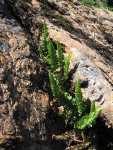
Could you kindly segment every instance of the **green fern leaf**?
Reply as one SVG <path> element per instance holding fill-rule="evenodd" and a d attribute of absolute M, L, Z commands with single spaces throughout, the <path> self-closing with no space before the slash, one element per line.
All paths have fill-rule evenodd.
<path fill-rule="evenodd" d="M 95 102 L 93 100 L 91 103 L 90 113 L 95 111 Z"/>
<path fill-rule="evenodd" d="M 50 70 L 49 72 L 49 76 L 50 84 L 53 96 L 56 97 L 56 98 L 60 104 L 65 105 L 64 98 L 65 100 L 64 92 L 61 88 L 61 87 L 58 80 L 57 80 L 54 75 Z"/>
<path fill-rule="evenodd" d="M 50 67 L 53 72 L 57 69 L 58 63 L 57 65 L 58 60 L 57 62 L 57 57 L 55 49 L 51 41 L 49 41 L 47 46 L 48 50 L 48 56 Z"/>
<path fill-rule="evenodd" d="M 59 104 L 61 104 L 61 106 L 66 106 L 71 109 L 72 109 L 73 105 L 72 104 L 72 96 L 68 93 L 64 91 L 61 87 L 60 83 L 59 82 L 55 77 L 53 73 L 50 71 L 49 72 L 49 76 L 50 84 L 53 96 L 56 97 L 57 101 L 58 99 Z"/>
<path fill-rule="evenodd" d="M 50 34 L 48 34 L 46 22 L 44 21 L 42 28 L 41 42 L 40 48 L 39 49 L 40 57 L 43 58 L 45 56 L 47 56 L 47 49 L 48 35 Z"/>
<path fill-rule="evenodd" d="M 56 79 L 51 71 L 49 71 L 49 76 L 50 84 L 53 96 L 57 97 L 55 98 L 59 97 L 60 91 L 58 83 Z"/>
<path fill-rule="evenodd" d="M 65 58 L 64 71 L 64 80 L 67 80 L 68 78 L 68 71 L 71 57 L 71 55 L 69 55 Z"/>
<path fill-rule="evenodd" d="M 75 92 L 75 98 L 73 99 L 77 106 L 79 116 L 81 116 L 82 115 L 84 110 L 83 103 L 83 98 L 80 85 L 80 80 L 78 79 L 76 83 Z"/>
<path fill-rule="evenodd" d="M 87 127 L 92 127 L 93 124 L 97 118 L 97 116 L 98 118 L 102 110 L 102 108 L 99 108 L 97 109 L 93 112 L 89 113 L 89 114 L 84 116 L 77 122 L 76 127 L 76 128 L 81 129 L 85 129 Z"/>
<path fill-rule="evenodd" d="M 60 67 L 62 68 L 64 64 L 64 60 L 63 51 L 61 46 L 59 42 L 57 42 L 57 46 L 58 56 L 58 62 Z"/>
<path fill-rule="evenodd" d="M 66 80 L 68 79 L 68 73 L 71 56 L 72 55 L 70 55 L 64 59 L 63 51 L 59 42 L 58 41 L 56 45 L 57 47 L 57 53 L 51 41 L 49 41 L 47 27 L 46 22 L 44 21 L 42 29 L 42 33 L 40 49 L 39 48 L 40 55 L 46 63 L 50 65 L 50 71 L 48 72 L 50 83 L 51 90 L 53 95 L 57 100 L 60 105 L 64 107 L 67 119 L 70 119 L 72 123 L 75 123 L 77 129 L 84 129 L 87 127 L 93 127 L 91 126 L 95 123 L 96 119 L 100 114 L 102 110 L 102 108 L 95 109 L 95 104 L 94 100 L 91 104 L 90 113 L 86 115 L 84 115 L 85 111 L 84 107 L 84 103 L 80 85 L 80 80 L 77 80 L 76 84 L 75 93 L 75 97 L 73 98 L 68 92 L 65 87 Z"/>

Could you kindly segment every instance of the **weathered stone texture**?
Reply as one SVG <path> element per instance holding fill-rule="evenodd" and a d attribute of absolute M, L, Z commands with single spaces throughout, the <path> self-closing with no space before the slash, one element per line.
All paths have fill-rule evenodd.
<path fill-rule="evenodd" d="M 0 143 L 8 139 L 7 135 L 8 136 L 13 139 L 17 137 L 28 138 L 41 140 L 41 139 L 45 140 L 47 138 L 46 131 L 44 123 L 45 117 L 48 107 L 48 101 L 49 97 L 48 97 L 47 93 L 43 92 L 44 80 L 44 70 L 38 57 L 32 51 L 30 46 L 27 41 L 27 37 L 17 21 L 11 15 L 3 1 L 0 1 L 0 12 L 1 10 L 0 19 L 0 133 L 2 136 Z M 43 123 L 43 127 L 39 126 Z"/>
<path fill-rule="evenodd" d="M 72 53 L 70 69 L 72 69 L 77 66 L 73 76 L 73 85 L 77 74 L 80 77 L 81 81 L 84 86 L 82 88 L 84 99 L 95 100 L 97 107 L 102 106 L 103 108 L 102 115 L 105 119 L 108 125 L 113 126 L 113 55 L 113 13 L 106 10 L 89 7 L 81 5 L 78 1 L 64 0 L 28 0 L 24 1 L 18 0 L 5 0 L 5 4 L 3 0 L 0 1 L 0 77 L 0 131 L 1 129 L 0 139 L 6 139 L 18 136 L 34 139 L 39 139 L 43 140 L 57 131 L 50 127 L 58 127 L 54 121 L 54 119 L 49 115 L 50 119 L 47 124 L 47 129 L 44 122 L 46 111 L 47 111 L 49 98 L 47 92 L 47 78 L 45 74 L 46 70 L 37 55 L 35 51 L 38 47 L 41 28 L 41 23 L 46 20 L 50 37 L 54 41 L 59 40 L 65 49 L 65 55 Z M 59 130 L 63 130 L 61 126 L 59 124 Z M 46 130 L 49 129 L 49 136 Z M 15 18 L 10 14 L 12 13 Z"/>
<path fill-rule="evenodd" d="M 64 120 L 60 117 L 52 115 L 52 114 L 49 108 L 49 98 L 48 94 L 49 92 L 48 83 L 47 70 L 46 66 L 39 58 L 35 50 L 36 50 L 39 41 L 38 36 L 39 36 L 40 22 L 38 28 L 35 27 L 37 26 L 34 22 L 34 26 L 29 20 L 32 19 L 32 15 L 32 11 L 36 13 L 33 7 L 31 13 L 29 9 L 32 5 L 26 1 L 21 1 L 17 4 L 18 8 L 18 13 L 20 7 L 21 7 L 20 11 L 21 17 L 16 19 L 11 13 L 13 11 L 10 9 L 8 10 L 5 0 L 1 0 L 0 3 L 0 145 L 1 145 L 0 149 L 14 149 L 15 147 L 21 149 L 27 149 L 31 150 L 35 149 L 50 150 L 58 148 L 62 150 L 62 146 L 58 143 L 51 143 L 51 138 L 53 133 L 58 134 L 64 131 Z M 16 5 L 16 1 L 10 1 L 9 5 L 10 4 Z M 31 18 L 28 19 L 28 24 L 27 24 L 26 20 L 29 15 L 31 15 Z M 19 142 L 24 142 L 22 145 L 17 143 Z M 20 26 L 19 21 L 23 27 Z M 24 3 L 26 5 L 20 5 Z M 35 23 L 37 21 L 34 19 Z M 16 140 L 17 144 L 15 145 Z M 29 10 L 29 14 L 27 11 Z"/>

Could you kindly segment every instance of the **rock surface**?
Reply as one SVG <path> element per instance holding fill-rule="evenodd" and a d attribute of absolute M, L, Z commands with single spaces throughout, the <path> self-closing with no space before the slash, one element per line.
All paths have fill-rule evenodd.
<path fill-rule="evenodd" d="M 71 70 L 76 66 L 76 70 L 73 74 L 73 85 L 75 82 L 76 76 L 79 76 L 83 85 L 82 90 L 85 99 L 95 100 L 97 107 L 101 105 L 103 108 L 102 115 L 108 125 L 113 127 L 113 21 L 113 13 L 107 10 L 99 9 L 91 7 L 91 8 L 81 5 L 78 1 L 66 0 L 28 0 L 24 1 L 18 0 L 1 0 L 0 3 L 0 71 L 0 143 L 2 144 L 11 139 L 20 138 L 45 141 L 50 138 L 52 134 L 58 133 L 63 130 L 62 121 L 57 124 L 60 119 L 54 120 L 55 118 L 49 115 L 49 117 L 46 116 L 49 105 L 48 87 L 46 69 L 36 53 L 38 47 L 41 29 L 41 23 L 46 20 L 50 36 L 53 41 L 59 40 L 65 50 L 65 54 L 72 53 L 72 57 L 70 67 Z M 42 150 L 46 148 L 51 150 L 56 148 L 53 146 L 47 146 L 43 144 Z M 34 149 L 36 149 L 35 144 L 34 145 Z M 56 131 L 57 127 L 59 130 Z"/>
<path fill-rule="evenodd" d="M 32 45 L 28 43 L 27 35 L 16 20 L 11 14 L 6 5 L 4 1 L 0 1 L 0 144 L 7 149 L 12 149 L 15 147 L 10 147 L 11 140 L 13 141 L 17 139 L 23 140 L 29 143 L 33 142 L 34 144 L 28 148 L 26 145 L 26 149 L 40 148 L 45 150 L 49 150 L 54 149 L 54 145 L 46 144 L 46 140 L 49 139 L 48 144 L 53 133 L 58 132 L 63 130 L 62 127 L 63 121 L 59 123 L 55 123 L 54 120 L 55 117 L 49 116 L 48 107 L 49 109 L 49 98 L 47 88 L 47 77 L 46 69 L 44 68 L 42 63 L 38 57 L 33 51 Z M 34 141 L 43 141 L 36 145 Z M 58 131 L 57 128 L 57 124 L 61 124 L 58 127 Z M 50 126 L 53 125 L 53 128 Z M 50 132 L 50 128 L 52 129 Z M 22 149 L 24 148 L 22 145 Z"/>
<path fill-rule="evenodd" d="M 28 44 L 27 39 L 25 35 L 23 30 L 18 23 L 10 13 L 3 2 L 0 2 L 1 11 L 0 18 L 0 36 L 1 40 L 0 61 L 0 94 L 1 92 L 0 101 L 0 108 L 1 106 L 0 115 L 1 117 L 0 124 L 2 128 L 1 130 L 4 135 L 17 135 L 20 130 L 21 126 L 23 126 L 23 132 L 28 130 L 34 130 L 34 125 L 38 124 L 39 120 L 44 118 L 48 105 L 48 95 L 41 91 L 40 90 L 40 86 L 43 79 L 42 78 L 42 69 L 39 60 L 33 53 L 30 49 L 30 45 Z M 42 109 L 40 113 L 39 108 L 43 108 Z M 16 121 L 15 118 L 19 118 Z M 35 121 L 34 118 L 38 118 Z M 32 135 L 32 137 L 34 136 L 36 135 Z M 33 83 L 36 82 L 35 84 Z M 26 135 L 29 136 L 31 135 Z"/>

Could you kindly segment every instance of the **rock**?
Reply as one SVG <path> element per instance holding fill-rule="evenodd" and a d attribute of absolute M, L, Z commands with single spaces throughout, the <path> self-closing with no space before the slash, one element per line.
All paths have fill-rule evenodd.
<path fill-rule="evenodd" d="M 112 113 L 113 97 L 113 29 L 112 31 L 113 23 L 113 12 L 106 10 L 81 5 L 78 1 L 56 0 L 28 0 L 24 1 L 18 0 L 0 0 L 0 45 L 1 43 L 0 52 L 0 108 L 4 111 L 0 111 L 1 126 L 8 136 L 14 136 L 18 135 L 26 139 L 41 140 L 43 141 L 50 138 L 52 134 L 58 132 L 54 129 L 57 128 L 62 131 L 64 126 L 60 125 L 60 120 L 54 120 L 51 115 L 46 116 L 49 105 L 48 89 L 47 71 L 43 64 L 36 54 L 36 50 L 38 49 L 41 30 L 41 25 L 44 20 L 46 20 L 50 37 L 54 41 L 59 40 L 63 46 L 65 51 L 65 55 L 72 53 L 70 68 L 70 70 L 77 66 L 73 76 L 73 84 L 75 84 L 76 73 L 80 77 L 84 99 L 95 100 L 97 107 L 101 106 L 103 107 L 102 116 L 106 121 L 108 126 L 113 126 L 113 117 Z M 7 126 L 4 126 L 5 122 L 8 122 Z M 9 128 L 11 124 L 13 128 Z M 6 119 L 7 116 L 9 120 Z M 55 123 L 59 122 L 59 124 Z"/>
<path fill-rule="evenodd" d="M 113 88 L 110 84 L 105 78 L 102 73 L 87 57 L 88 56 L 86 56 L 81 52 L 75 48 L 71 48 L 71 50 L 75 53 L 76 57 L 76 59 L 74 63 L 72 62 L 73 65 L 78 64 L 75 74 L 73 78 L 73 83 L 76 79 L 76 76 L 80 77 L 80 80 L 82 75 L 85 79 L 82 81 L 88 80 L 88 87 L 84 88 L 84 94 L 86 98 L 87 96 L 87 99 L 91 99 L 92 100 L 98 101 L 103 107 L 104 109 L 104 106 L 108 100 L 109 97 L 109 100 L 110 104 L 113 99 Z M 112 105 L 111 106 L 112 108 Z"/>
<path fill-rule="evenodd" d="M 64 127 L 64 123 L 63 119 L 57 117 L 57 122 L 54 121 L 56 118 L 49 110 L 48 82 L 47 73 L 47 69 L 39 58 L 37 54 L 33 50 L 34 46 L 32 44 L 32 37 L 30 43 L 29 41 L 30 37 L 22 28 L 16 19 L 12 15 L 8 9 L 5 2 L 2 0 L 0 2 L 0 42 L 1 46 L 0 53 L 0 141 L 1 147 L 8 149 L 13 149 L 16 142 L 20 144 L 16 144 L 16 148 L 20 147 L 19 149 L 31 149 L 35 148 L 39 149 L 41 147 L 45 150 L 45 146 L 48 150 L 55 149 L 53 144 L 49 144 L 51 141 L 51 137 L 53 133 L 58 133 L 62 132 Z M 35 143 L 28 146 L 28 143 L 32 142 Z M 36 145 L 35 141 L 38 141 L 38 146 L 33 146 Z M 21 148 L 21 143 L 24 142 L 25 146 L 23 144 Z M 47 138 L 49 140 L 46 142 Z M 13 145 L 11 143 L 14 141 Z M 33 40 L 36 37 L 34 36 Z M 40 145 L 43 143 L 43 146 Z M 59 145 L 59 143 L 55 143 Z M 27 147 L 26 146 L 27 143 Z"/>

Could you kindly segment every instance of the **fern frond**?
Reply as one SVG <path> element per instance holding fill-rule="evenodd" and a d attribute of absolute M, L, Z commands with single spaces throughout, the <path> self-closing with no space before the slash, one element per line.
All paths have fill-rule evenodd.
<path fill-rule="evenodd" d="M 61 104 L 61 106 L 66 106 L 71 109 L 72 109 L 73 106 L 72 101 L 72 96 L 68 93 L 63 90 L 58 80 L 57 80 L 54 75 L 50 70 L 49 72 L 49 76 L 50 84 L 53 96 L 56 97 L 57 101 L 58 99 L 59 104 Z"/>
<path fill-rule="evenodd" d="M 51 41 L 49 41 L 47 46 L 48 50 L 48 56 L 50 67 L 53 72 L 57 69 L 58 64 L 56 52 L 54 47 Z"/>
<path fill-rule="evenodd" d="M 75 95 L 74 102 L 76 103 L 78 111 L 79 116 L 81 116 L 82 115 L 84 110 L 83 103 L 83 98 L 80 85 L 80 80 L 78 79 L 76 83 L 75 91 Z"/>
<path fill-rule="evenodd" d="M 48 63 L 46 64 L 50 65 L 50 61 L 48 57 L 49 56 L 44 56 L 43 54 L 43 57 L 42 57 L 45 63 Z"/>
<path fill-rule="evenodd" d="M 87 115 L 83 116 L 78 122 L 77 121 L 76 128 L 81 129 L 85 129 L 87 127 L 92 127 L 92 126 L 95 121 L 99 116 L 102 110 L 102 108 L 100 108 L 96 109 L 96 110 L 92 112 Z"/>
<path fill-rule="evenodd" d="M 91 103 L 90 113 L 95 111 L 95 102 L 93 100 Z"/>
<path fill-rule="evenodd" d="M 84 129 L 88 127 L 92 127 L 96 121 L 96 118 L 99 117 L 100 114 L 102 110 L 102 108 L 95 109 L 95 103 L 96 102 L 92 101 L 89 113 L 89 108 L 88 110 L 89 114 L 86 114 L 87 112 L 85 103 L 84 103 L 80 85 L 80 80 L 77 80 L 75 90 L 75 97 L 71 96 L 70 93 L 69 93 L 66 85 L 68 77 L 68 73 L 71 56 L 70 54 L 69 56 L 64 59 L 63 51 L 61 46 L 59 42 L 58 41 L 56 45 L 57 47 L 57 52 L 55 49 L 53 44 L 49 39 L 49 34 L 48 34 L 46 22 L 44 22 L 43 25 L 42 30 L 42 34 L 40 47 L 39 52 L 41 57 L 49 66 L 50 71 L 48 71 L 48 74 L 50 83 L 51 91 L 53 95 L 56 99 L 59 104 L 59 106 L 63 106 L 64 109 L 63 114 L 65 117 L 66 121 L 68 121 L 74 125 L 75 123 L 75 130 L 78 129 Z"/>
<path fill-rule="evenodd" d="M 49 76 L 50 84 L 53 96 L 57 97 L 56 98 L 60 96 L 59 93 L 60 95 L 60 91 L 58 83 L 56 79 L 51 71 L 49 71 Z"/>
<path fill-rule="evenodd" d="M 58 55 L 58 59 L 59 67 L 62 68 L 64 64 L 64 57 L 62 48 L 59 42 L 57 40 L 57 47 Z"/>
<path fill-rule="evenodd" d="M 64 71 L 64 80 L 67 80 L 68 78 L 68 71 L 71 57 L 71 55 L 69 55 L 65 58 Z"/>
<path fill-rule="evenodd" d="M 48 50 L 46 49 L 47 47 L 47 41 L 49 33 L 48 32 L 46 22 L 44 21 L 42 29 L 42 39 L 44 50 Z"/>
<path fill-rule="evenodd" d="M 56 98 L 60 104 L 65 105 L 64 102 L 65 97 L 64 94 L 63 90 L 62 90 L 58 81 L 55 77 L 53 73 L 50 71 L 49 72 L 49 76 L 50 84 L 53 96 L 56 97 Z"/>
<path fill-rule="evenodd" d="M 46 22 L 44 21 L 42 28 L 41 42 L 39 50 L 40 56 L 42 58 L 45 56 L 47 56 L 47 49 L 48 35 L 50 34 L 48 34 Z"/>

